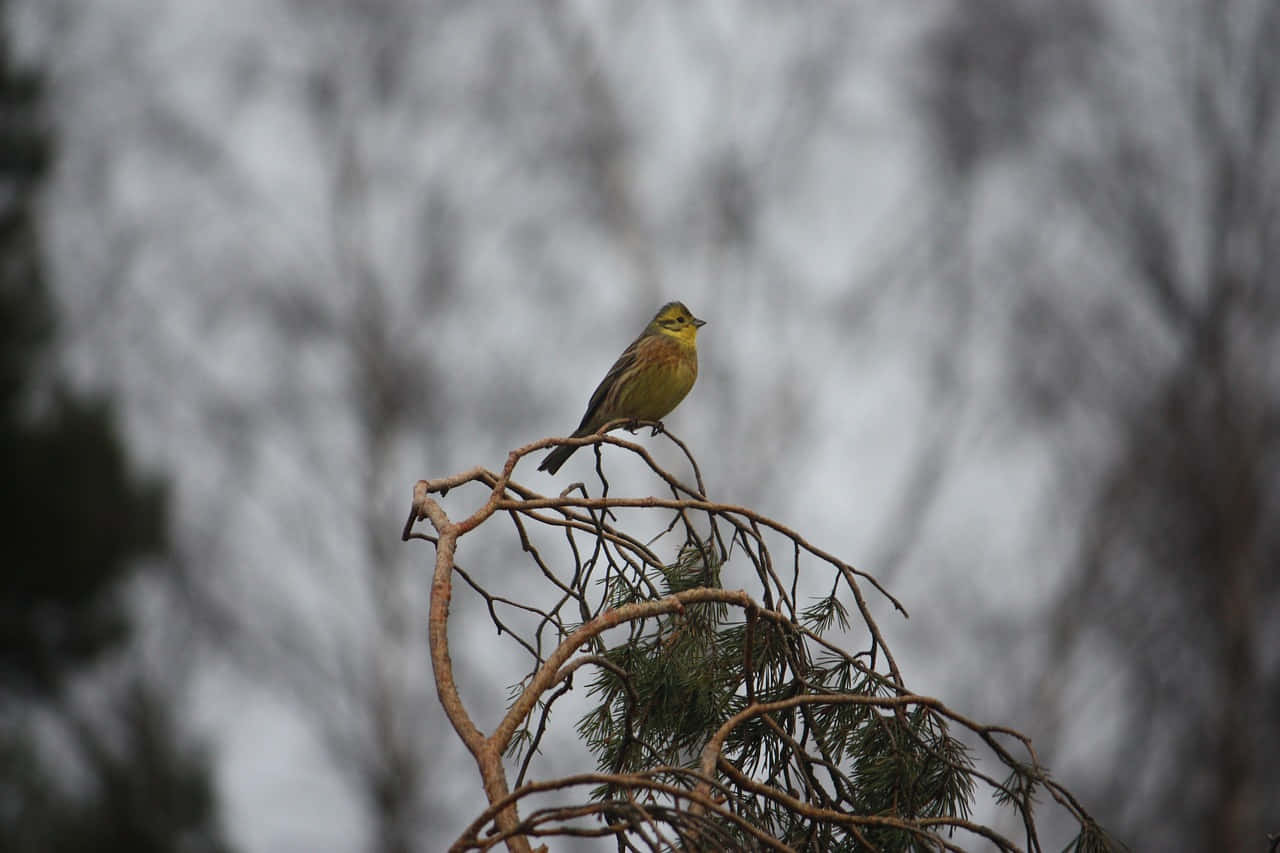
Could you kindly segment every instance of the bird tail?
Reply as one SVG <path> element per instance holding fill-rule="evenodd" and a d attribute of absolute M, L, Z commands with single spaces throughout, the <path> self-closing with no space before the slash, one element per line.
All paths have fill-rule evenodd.
<path fill-rule="evenodd" d="M 576 445 L 560 445 L 552 450 L 544 459 L 538 467 L 539 471 L 546 470 L 549 474 L 554 475 L 564 463 L 578 448 Z"/>

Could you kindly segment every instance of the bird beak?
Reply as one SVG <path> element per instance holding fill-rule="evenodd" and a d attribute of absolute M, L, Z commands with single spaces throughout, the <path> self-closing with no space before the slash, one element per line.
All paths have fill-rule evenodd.
<path fill-rule="evenodd" d="M 706 321 L 699 319 L 695 318 L 691 321 L 695 327 L 701 327 L 706 325 Z"/>

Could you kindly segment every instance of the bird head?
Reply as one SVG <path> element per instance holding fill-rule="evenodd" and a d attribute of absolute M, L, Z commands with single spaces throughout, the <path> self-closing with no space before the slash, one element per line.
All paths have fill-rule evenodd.
<path fill-rule="evenodd" d="M 664 334 L 678 339 L 687 344 L 692 344 L 696 342 L 697 329 L 706 324 L 703 320 L 696 318 L 682 302 L 669 302 L 658 311 L 645 331 L 649 333 Z"/>

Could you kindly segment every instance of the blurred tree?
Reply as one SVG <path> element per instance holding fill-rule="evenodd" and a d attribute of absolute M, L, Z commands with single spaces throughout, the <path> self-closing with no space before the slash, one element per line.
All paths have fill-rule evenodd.
<path fill-rule="evenodd" d="M 1057 534 L 1075 537 L 1066 584 L 1053 607 L 1041 681 L 1023 712 L 1066 753 L 1097 746 L 1097 725 L 1081 735 L 1080 696 L 1115 710 L 1096 765 L 1076 787 L 1101 806 L 1105 824 L 1146 850 L 1261 850 L 1280 792 L 1280 593 L 1280 54 L 1280 5 L 1268 0 L 1189 0 L 1169 8 L 1140 3 L 1106 4 L 973 0 L 951 3 L 926 46 L 924 116 L 950 189 L 992 201 L 975 222 L 987 300 L 1009 300 L 1008 375 L 1019 409 L 1056 449 L 1067 512 L 1054 513 Z"/>
<path fill-rule="evenodd" d="M 111 695 L 106 713 L 91 714 L 70 706 L 47 705 L 38 709 L 41 721 L 53 727 L 61 737 L 47 749 L 36 728 L 6 723 L 0 737 L 0 790 L 5 805 L 0 813 L 0 851 L 7 853 L 86 853 L 109 850 L 124 853 L 224 853 L 231 850 L 218 825 L 216 794 L 207 756 L 187 743 L 166 692 L 135 678 Z M 67 779 L 79 777 L 77 785 Z"/>
<path fill-rule="evenodd" d="M 130 471 L 106 403 L 77 398 L 50 381 L 49 347 L 53 332 L 52 313 L 42 275 L 33 204 L 38 185 L 48 167 L 52 143 L 39 126 L 39 78 L 14 67 L 5 41 L 0 43 L 0 117 L 0 172 L 3 194 L 0 210 L 0 446 L 2 452 L 0 524 L 5 526 L 8 556 L 4 563 L 5 595 L 0 607 L 0 686 L 50 696 L 58 691 L 68 674 L 120 645 L 128 632 L 118 590 L 136 558 L 163 548 L 164 504 L 160 484 L 138 478 Z M 70 523 L 76 524 L 77 536 L 66 535 Z"/>
<path fill-rule="evenodd" d="M 166 501 L 162 483 L 134 472 L 106 402 L 84 398 L 63 387 L 52 362 L 53 314 L 43 276 L 34 204 L 52 157 L 52 141 L 42 122 L 40 77 L 17 67 L 9 52 L 7 3 L 0 3 L 0 537 L 6 544 L 0 571 L 0 851 L 227 850 L 217 826 L 211 774 L 204 754 L 187 746 L 162 691 L 136 678 L 106 696 L 106 710 L 85 708 L 71 693 L 80 676 L 124 650 L 131 634 L 126 587 L 139 560 L 166 550 Z M 67 781 L 79 771 L 79 785 Z"/>

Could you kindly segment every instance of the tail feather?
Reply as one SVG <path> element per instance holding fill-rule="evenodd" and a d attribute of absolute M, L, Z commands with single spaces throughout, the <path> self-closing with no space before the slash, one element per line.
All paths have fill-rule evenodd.
<path fill-rule="evenodd" d="M 576 445 L 562 445 L 553 449 L 544 459 L 538 467 L 539 471 L 547 470 L 549 474 L 554 475 L 564 463 L 578 448 Z"/>

